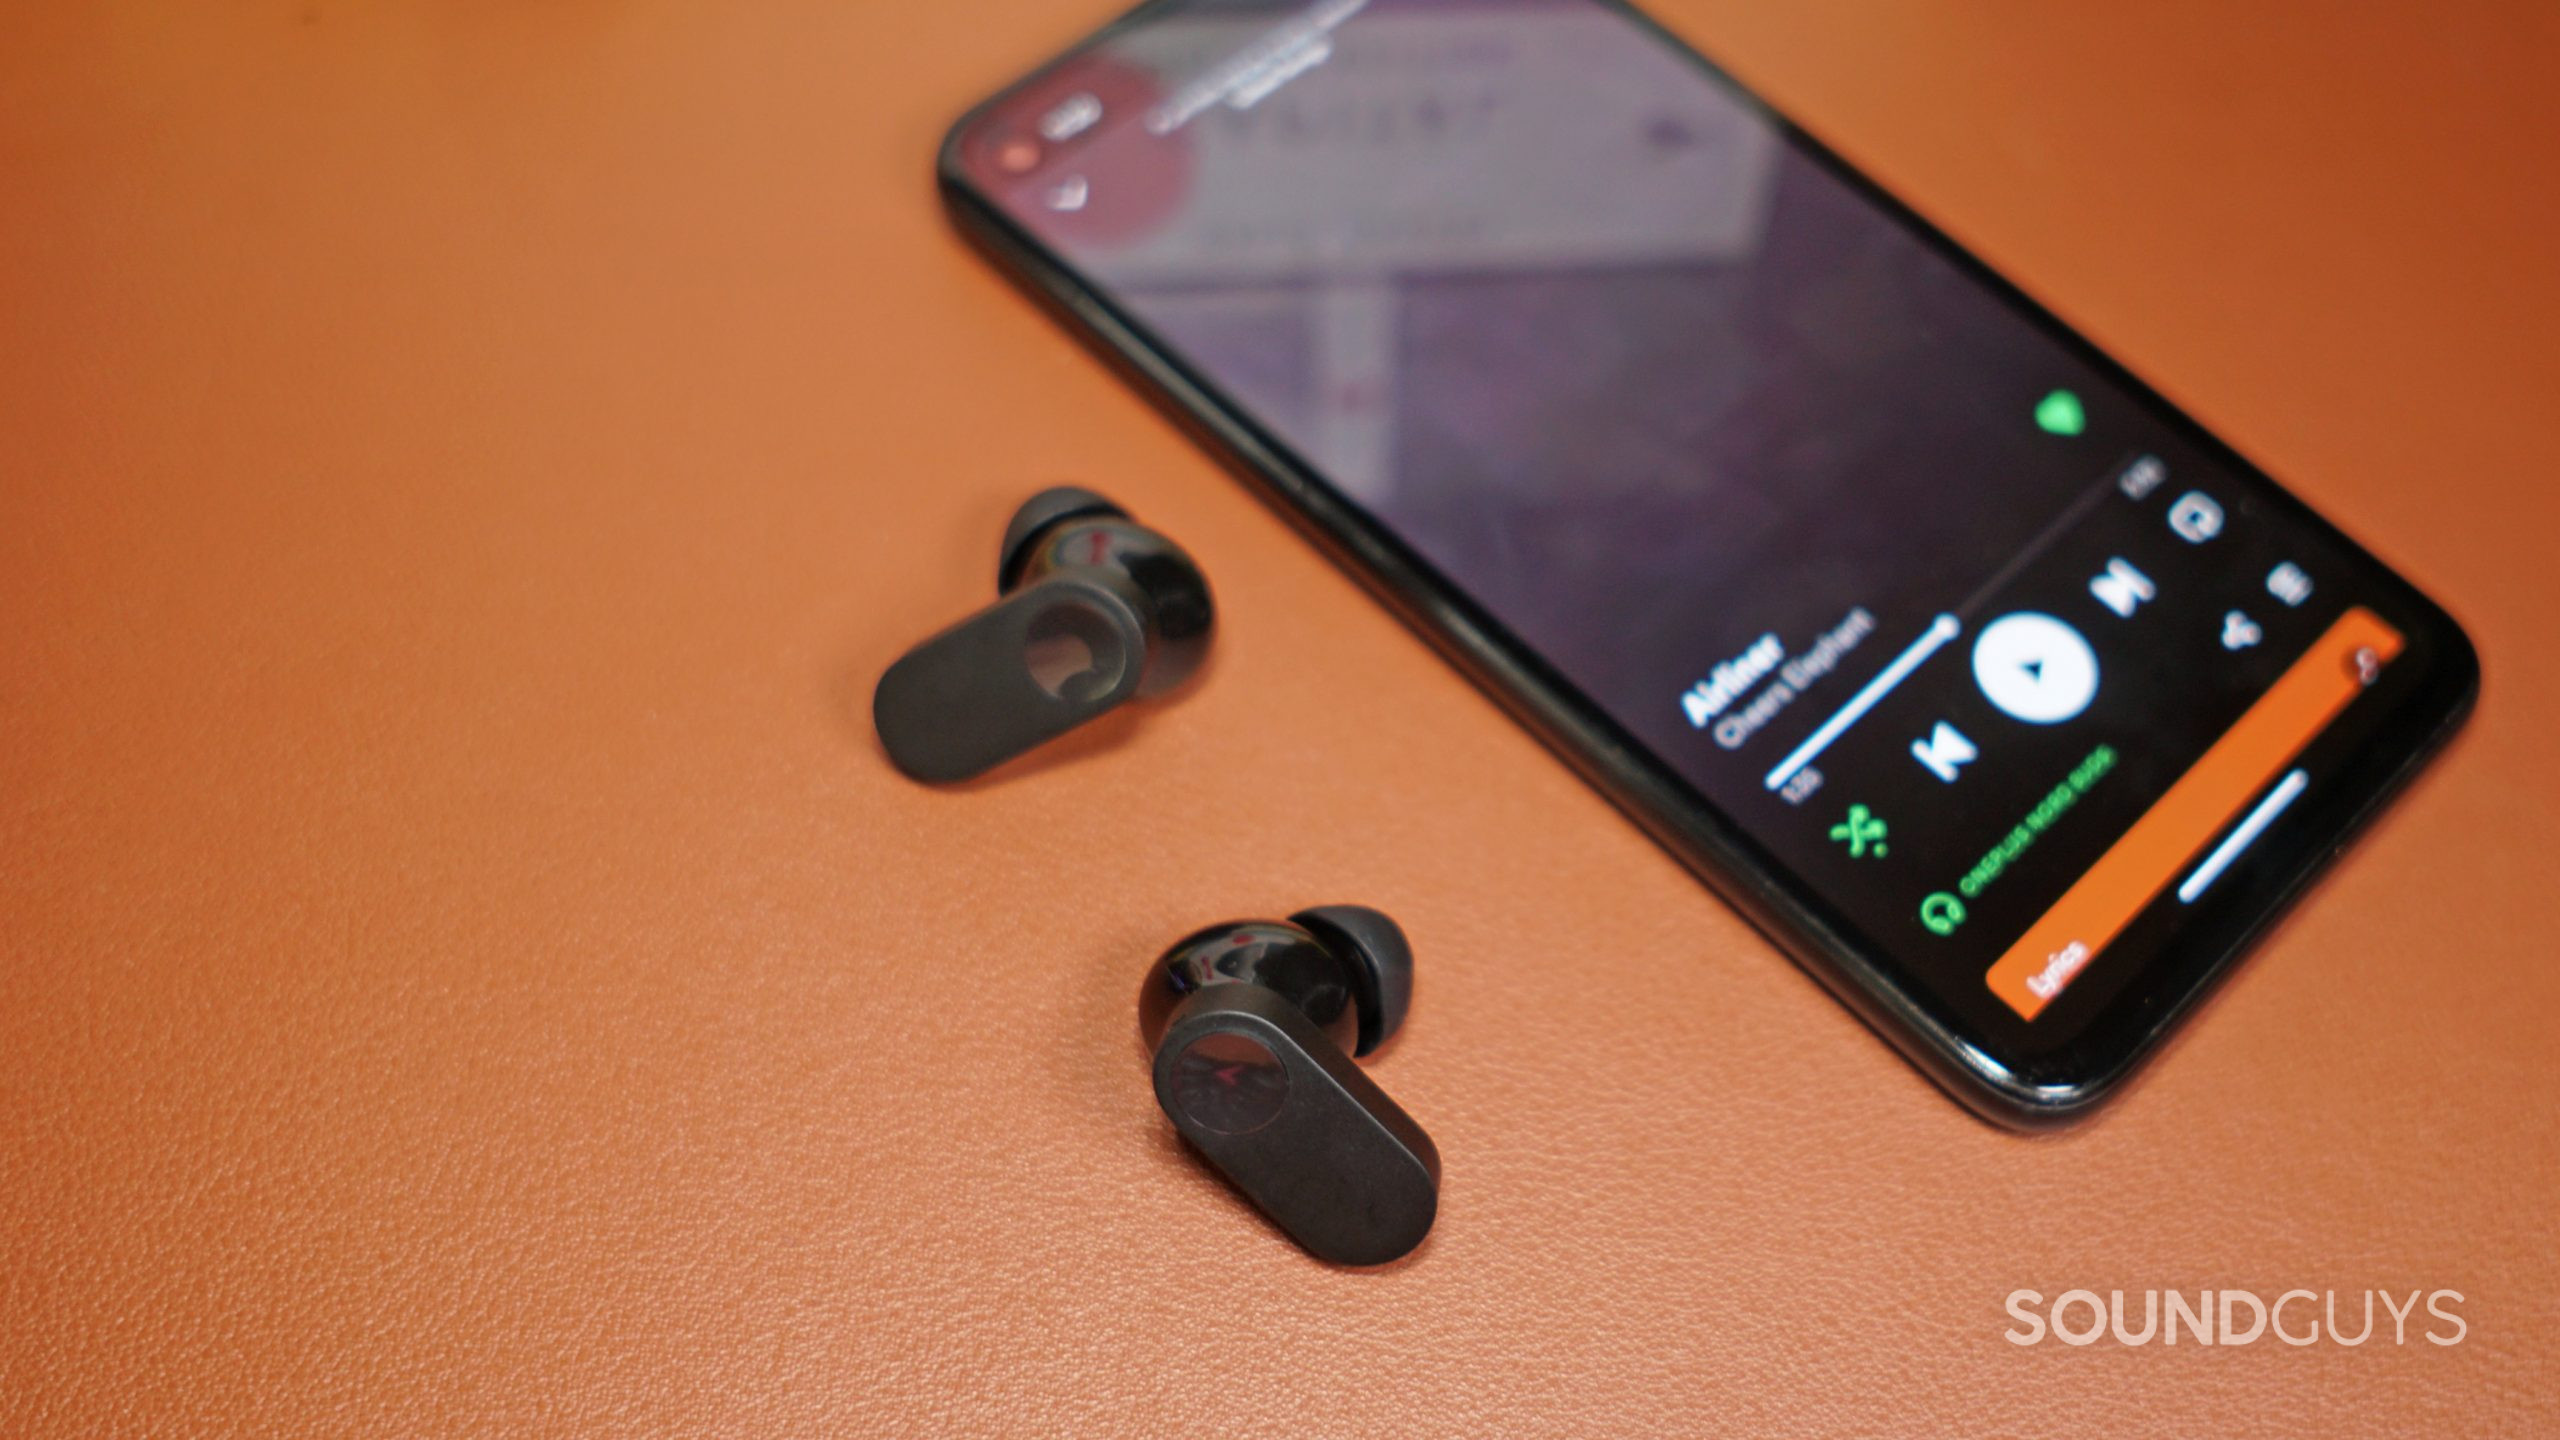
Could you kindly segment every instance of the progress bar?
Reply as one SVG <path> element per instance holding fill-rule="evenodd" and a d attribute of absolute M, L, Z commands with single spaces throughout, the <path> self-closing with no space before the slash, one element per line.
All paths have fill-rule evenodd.
<path fill-rule="evenodd" d="M 1776 791 L 1782 787 L 1936 651 L 1957 637 L 1962 627 L 1954 614 L 1939 614 L 1926 631 L 1764 777 L 1767 790 Z"/>

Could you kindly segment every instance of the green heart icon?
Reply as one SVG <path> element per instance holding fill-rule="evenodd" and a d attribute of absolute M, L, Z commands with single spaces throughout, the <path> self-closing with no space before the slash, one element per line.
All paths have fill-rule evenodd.
<path fill-rule="evenodd" d="M 2085 428 L 2086 419 L 2081 400 L 2069 390 L 2056 390 L 2047 395 L 2036 407 L 2035 418 L 2040 428 L 2049 433 L 2060 436 L 2078 436 Z"/>

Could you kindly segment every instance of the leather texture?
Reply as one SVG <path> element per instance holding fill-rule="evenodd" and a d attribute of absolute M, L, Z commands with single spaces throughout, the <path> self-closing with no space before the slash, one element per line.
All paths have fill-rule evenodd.
<path fill-rule="evenodd" d="M 1094 2 L 251 0 L 219 5 L 15 5 L 0 29 L 0 1433 L 11 1435 L 2486 1433 L 2558 1427 L 2553 1199 L 2560 676 L 2554 642 L 2560 21 L 2542 4 L 1990 6 L 1954 0 L 1665 0 L 1659 12 L 2405 568 L 2471 627 L 2490 679 L 2473 725 L 2111 1111 L 2062 1136 L 2002 1134 L 1935 1091 L 971 254 L 937 212 L 928 161 L 948 120 L 1108 14 Z M 1447 1166 L 1439 1229 L 1408 1263 L 1364 1274 L 1313 1264 L 1180 1151 L 1133 1040 L 1135 986 L 1159 947 L 1199 924 L 1330 901 L 1389 908 L 1420 959 L 1413 1018 L 1372 1073 L 1437 1138 Z M 1208 567 L 1224 626 L 1204 683 L 949 794 L 901 780 L 867 729 L 869 685 L 903 647 L 986 602 L 996 537 L 1024 494 L 1069 481 L 1105 490 Z M 2072 1288 L 2459 1289 L 2461 1346 L 2012 1347 L 2002 1297 Z"/>

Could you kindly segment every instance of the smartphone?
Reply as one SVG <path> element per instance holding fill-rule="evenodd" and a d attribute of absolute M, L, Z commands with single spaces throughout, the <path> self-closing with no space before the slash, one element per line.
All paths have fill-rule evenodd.
<path fill-rule="evenodd" d="M 2194 421 L 1665 30 L 1614 0 L 1156 0 L 965 115 L 941 151 L 940 187 L 964 232 L 1215 447 L 1498 699 L 1952 1093 L 1994 1119 L 2031 1127 L 2080 1115 L 2116 1087 L 2469 709 L 2476 655 L 2445 612 Z"/>

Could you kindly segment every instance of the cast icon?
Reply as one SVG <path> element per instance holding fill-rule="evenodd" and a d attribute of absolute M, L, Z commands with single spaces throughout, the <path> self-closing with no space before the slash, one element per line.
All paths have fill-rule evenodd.
<path fill-rule="evenodd" d="M 2168 525 L 2180 538 L 2194 544 L 2200 544 L 2215 538 L 2223 529 L 2224 513 L 2217 501 L 2199 491 L 2188 491 L 2177 498 L 2168 511 Z"/>

